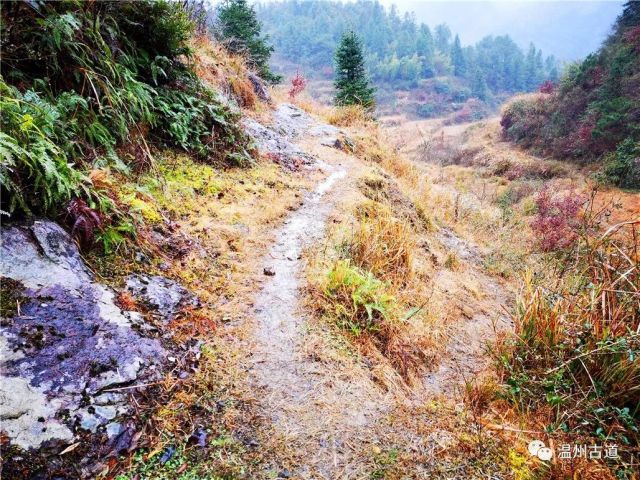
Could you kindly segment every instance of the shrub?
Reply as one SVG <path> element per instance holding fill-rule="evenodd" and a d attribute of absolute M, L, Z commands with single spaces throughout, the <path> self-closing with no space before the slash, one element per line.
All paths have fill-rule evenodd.
<path fill-rule="evenodd" d="M 482 147 L 465 147 L 459 139 L 450 139 L 442 137 L 440 138 L 433 138 L 422 142 L 418 148 L 418 153 L 421 160 L 446 166 L 451 165 L 463 165 L 468 166 L 473 164 L 474 159 L 481 151 Z"/>
<path fill-rule="evenodd" d="M 548 252 L 565 249 L 573 244 L 578 237 L 579 229 L 581 225 L 579 217 L 581 209 L 585 202 L 584 198 L 575 194 L 568 194 L 560 197 L 552 195 L 549 189 L 545 187 L 537 195 L 535 199 L 536 209 L 536 215 L 531 223 L 531 227 L 542 251 Z"/>
<path fill-rule="evenodd" d="M 53 214 L 65 210 L 65 205 L 72 197 L 81 196 L 90 208 L 94 208 L 96 194 L 82 172 L 87 171 L 91 163 L 104 164 L 104 158 L 110 158 L 123 165 L 116 152 L 131 149 L 136 167 L 153 163 L 146 134 L 165 145 L 189 150 L 206 160 L 226 161 L 233 164 L 249 164 L 249 141 L 238 126 L 238 115 L 231 112 L 211 91 L 204 88 L 184 59 L 190 52 L 187 41 L 194 29 L 184 4 L 165 1 L 139 1 L 135 2 L 11 2 L 2 9 L 2 70 L 7 75 L 0 83 L 2 110 L 0 121 L 2 128 L 0 182 L 2 186 L 2 210 L 10 215 L 15 211 Z"/>
<path fill-rule="evenodd" d="M 541 93 L 550 94 L 554 92 L 555 88 L 555 84 L 550 80 L 545 80 L 539 87 L 538 91 Z"/>
<path fill-rule="evenodd" d="M 306 86 L 307 82 L 306 78 L 297 71 L 296 70 L 296 74 L 291 80 L 291 87 L 288 93 L 290 99 L 293 100 L 303 91 Z"/>
<path fill-rule="evenodd" d="M 625 13 L 634 9 L 635 2 L 630 2 L 629 7 L 619 18 L 612 34 L 599 51 L 589 56 L 583 61 L 568 67 L 556 87 L 549 83 L 542 84 L 539 95 L 517 98 L 504 110 L 501 123 L 505 137 L 526 147 L 536 149 L 538 153 L 564 158 L 573 158 L 585 161 L 597 161 L 606 156 L 614 183 L 618 177 L 617 171 L 630 168 L 627 160 L 619 160 L 609 155 L 627 140 L 640 141 L 640 131 L 637 127 L 637 120 L 640 109 L 640 98 L 638 94 L 638 77 L 640 65 L 637 61 L 638 41 L 636 16 Z"/>
<path fill-rule="evenodd" d="M 430 103 L 422 103 L 416 106 L 416 113 L 419 117 L 424 118 L 430 118 L 437 115 L 439 113 L 436 108 L 436 106 Z"/>
<path fill-rule="evenodd" d="M 605 157 L 603 172 L 602 177 L 605 182 L 613 184 L 622 188 L 640 189 L 640 143 L 629 138 L 617 146 L 616 151 L 611 153 Z"/>

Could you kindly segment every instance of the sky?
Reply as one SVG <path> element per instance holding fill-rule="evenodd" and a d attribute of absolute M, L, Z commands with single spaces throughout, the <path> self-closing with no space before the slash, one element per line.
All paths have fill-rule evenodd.
<path fill-rule="evenodd" d="M 621 13 L 624 1 L 543 1 L 527 0 L 515 1 L 511 0 L 491 1 L 479 0 L 475 1 L 395 0 L 380 0 L 385 6 L 396 5 L 401 13 L 408 11 L 415 12 L 417 21 L 425 23 L 432 27 L 440 23 L 447 23 L 454 33 L 459 33 L 463 45 L 474 44 L 484 36 L 508 34 L 525 49 L 532 40 L 546 54 L 552 54 L 561 60 L 570 61 L 582 58 L 596 50 L 607 36 L 617 16 Z"/>

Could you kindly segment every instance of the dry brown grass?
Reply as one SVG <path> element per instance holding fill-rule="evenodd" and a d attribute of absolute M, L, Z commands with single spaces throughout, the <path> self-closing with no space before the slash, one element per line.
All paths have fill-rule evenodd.
<path fill-rule="evenodd" d="M 229 53 L 221 44 L 212 42 L 207 35 L 195 37 L 191 40 L 195 71 L 199 78 L 220 90 L 238 102 L 239 106 L 251 110 L 255 110 L 259 102 L 252 85 L 248 78 L 249 70 L 243 58 Z"/>
<path fill-rule="evenodd" d="M 354 137 L 356 147 L 355 154 L 364 161 L 374 163 L 379 165 L 394 176 L 406 182 L 410 185 L 414 186 L 418 183 L 419 175 L 414 165 L 408 160 L 399 154 L 397 150 L 391 147 L 391 142 L 383 134 L 378 125 L 372 122 L 368 122 L 356 130 Z"/>
<path fill-rule="evenodd" d="M 389 208 L 377 202 L 370 201 L 356 207 L 356 215 L 359 222 L 356 227 L 348 246 L 349 255 L 358 267 L 373 272 L 377 277 L 387 280 L 392 280 L 398 284 L 403 284 L 411 281 L 413 277 L 413 253 L 416 248 L 416 240 L 410 226 L 405 222 L 393 216 Z"/>
<path fill-rule="evenodd" d="M 357 184 L 361 192 L 368 192 L 367 196 L 380 201 L 349 202 L 344 213 L 352 226 L 347 228 L 335 228 L 329 236 L 329 242 L 337 247 L 333 250 L 316 251 L 307 272 L 312 284 L 309 305 L 321 314 L 327 323 L 334 326 L 347 337 L 357 351 L 371 361 L 379 373 L 379 381 L 388 388 L 419 382 L 423 371 L 433 362 L 432 322 L 433 310 L 423 308 L 428 302 L 430 291 L 428 275 L 429 261 L 417 244 L 416 231 L 425 231 L 411 201 L 401 195 L 385 177 L 368 173 Z M 389 365 L 404 381 L 395 379 L 383 365 Z"/>
<path fill-rule="evenodd" d="M 340 127 L 346 127 L 363 126 L 371 121 L 371 115 L 362 107 L 358 105 L 349 105 L 351 106 L 334 107 L 325 112 L 324 115 L 325 120 L 330 124 Z"/>
<path fill-rule="evenodd" d="M 158 474 L 158 479 L 167 473 L 157 462 L 165 447 L 176 447 L 191 470 L 236 478 L 246 475 L 259 479 L 263 470 L 251 470 L 277 447 L 279 456 L 289 448 L 271 434 L 271 426 L 258 416 L 245 365 L 249 352 L 246 347 L 248 323 L 247 315 L 261 281 L 260 266 L 271 242 L 273 231 L 300 201 L 301 193 L 316 181 L 318 173 L 289 173 L 270 163 L 258 163 L 253 169 L 231 169 L 222 171 L 194 161 L 186 156 L 162 152 L 157 154 L 157 171 L 144 173 L 136 178 L 112 178 L 105 172 L 95 172 L 92 177 L 102 185 L 110 185 L 122 195 L 144 189 L 145 203 L 164 218 L 147 241 L 161 244 L 144 252 L 150 257 L 150 264 L 136 264 L 132 252 L 120 250 L 114 256 L 90 262 L 102 279 L 115 286 L 122 286 L 124 276 L 133 270 L 166 276 L 178 281 L 198 296 L 204 307 L 183 309 L 168 326 L 158 326 L 178 344 L 188 347 L 199 341 L 205 346 L 176 354 L 175 369 L 141 400 L 138 415 L 150 418 L 138 444 L 147 448 L 140 460 L 126 459 L 122 467 L 134 474 L 145 465 L 145 475 Z M 129 294 L 118 295 L 119 305 L 128 310 L 144 311 Z M 208 443 L 205 449 L 197 446 L 190 436 L 200 427 L 207 429 Z M 190 247 L 182 251 L 171 250 L 176 238 Z M 260 448 L 246 447 L 249 440 L 260 442 Z M 188 372 L 188 378 L 179 378 L 180 372 Z M 217 446 L 211 440 L 217 440 L 225 444 Z M 168 225 L 174 233 L 169 236 Z"/>

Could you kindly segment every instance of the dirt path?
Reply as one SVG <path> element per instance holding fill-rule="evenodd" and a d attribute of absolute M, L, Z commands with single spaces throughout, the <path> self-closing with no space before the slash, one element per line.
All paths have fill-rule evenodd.
<path fill-rule="evenodd" d="M 480 298 L 476 298 L 468 291 L 465 296 L 460 317 L 449 326 L 446 345 L 437 368 L 425 377 L 424 386 L 430 394 L 443 394 L 451 396 L 466 382 L 470 381 L 487 369 L 490 359 L 486 353 L 487 343 L 496 338 L 497 332 L 508 330 L 513 327 L 507 309 L 512 302 L 512 294 L 504 285 L 483 271 L 482 262 L 482 253 L 478 247 L 462 239 L 450 230 L 445 228 L 437 234 L 439 242 L 458 257 L 464 266 L 463 271 L 453 272 L 442 268 L 436 275 L 434 282 L 445 295 L 458 286 L 460 274 L 472 278 L 481 286 Z M 451 296 L 460 299 L 460 295 L 451 294 Z"/>
<path fill-rule="evenodd" d="M 301 290 L 301 276 L 304 264 L 301 256 L 303 249 L 320 240 L 324 232 L 326 223 L 337 202 L 347 189 L 353 188 L 353 176 L 348 174 L 356 167 L 356 160 L 334 148 L 321 145 L 329 143 L 323 135 L 313 136 L 302 139 L 313 147 L 313 153 L 320 158 L 317 166 L 328 174 L 305 199 L 301 207 L 291 214 L 276 234 L 276 239 L 265 261 L 265 272 L 269 275 L 255 301 L 256 327 L 254 337 L 252 374 L 259 393 L 259 401 L 264 414 L 294 453 L 305 458 L 292 458 L 291 465 L 300 465 L 292 474 L 294 478 L 353 478 L 358 476 L 361 462 L 354 453 L 360 449 L 355 446 L 367 435 L 361 433 L 390 405 L 379 388 L 359 371 L 317 361 L 309 353 L 305 329 L 306 317 L 300 306 Z"/>

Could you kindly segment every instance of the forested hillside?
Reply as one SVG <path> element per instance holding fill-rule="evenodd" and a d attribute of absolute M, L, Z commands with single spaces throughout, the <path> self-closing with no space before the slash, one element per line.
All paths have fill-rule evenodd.
<path fill-rule="evenodd" d="M 395 7 L 388 9 L 376 1 L 345 3 L 313 0 L 304 2 L 291 1 L 265 4 L 257 8 L 259 14 L 280 58 L 300 67 L 310 76 L 329 78 L 333 73 L 333 53 L 342 33 L 350 28 L 357 32 L 364 44 L 370 76 L 378 85 L 391 89 L 417 88 L 422 80 L 447 76 L 461 81 L 452 83 L 440 82 L 432 87 L 436 94 L 453 89 L 451 100 L 459 103 L 472 96 L 484 100 L 498 93 L 535 90 L 545 79 L 557 80 L 558 74 L 558 63 L 552 55 L 545 58 L 542 52 L 533 45 L 524 53 L 509 36 L 488 36 L 474 46 L 462 45 L 457 35 L 445 24 L 431 26 L 417 22 L 414 16 L 408 13 L 401 15 Z"/>
<path fill-rule="evenodd" d="M 605 160 L 604 179 L 623 187 L 640 187 L 640 130 L 638 122 L 640 118 L 640 2 L 628 2 L 613 31 L 598 52 L 587 57 L 584 61 L 571 66 L 556 87 L 550 85 L 540 94 L 516 100 L 505 109 L 502 120 L 502 124 L 506 137 L 541 154 L 584 161 Z"/>
<path fill-rule="evenodd" d="M 526 55 L 507 37 L 490 38 L 466 48 L 444 24 L 431 29 L 376 3 L 294 2 L 260 7 L 273 35 L 269 38 L 249 0 L 183 0 L 61 1 L 25 0 L 2 3 L 0 13 L 0 259 L 0 477 L 15 480 L 247 480 L 388 479 L 637 480 L 640 437 L 640 272 L 640 194 L 593 183 L 591 167 L 536 155 L 550 153 L 574 159 L 604 159 L 603 178 L 626 188 L 638 179 L 640 8 L 629 1 L 612 36 L 599 51 L 555 82 L 555 63 L 534 47 Z M 524 91 L 503 116 L 473 121 L 512 93 Z M 280 84 L 277 66 L 301 70 Z M 329 92 L 331 105 L 313 96 L 317 84 Z"/>

